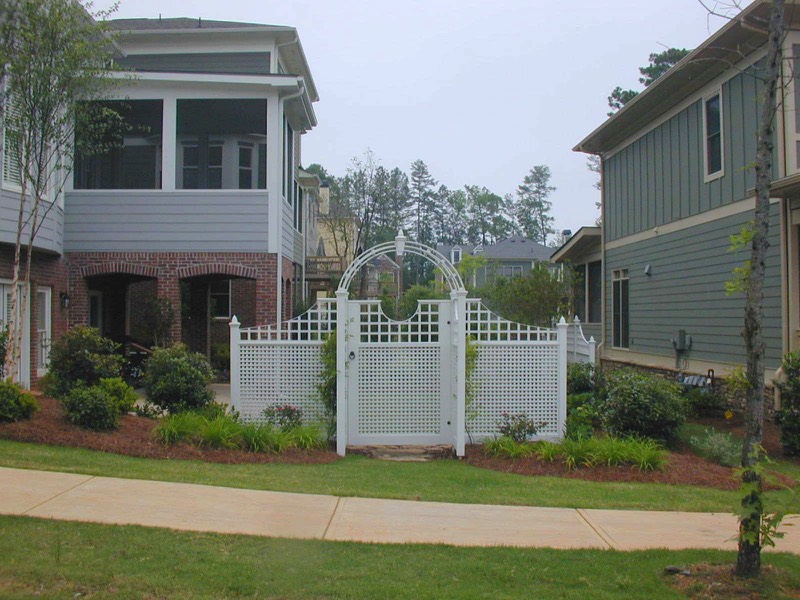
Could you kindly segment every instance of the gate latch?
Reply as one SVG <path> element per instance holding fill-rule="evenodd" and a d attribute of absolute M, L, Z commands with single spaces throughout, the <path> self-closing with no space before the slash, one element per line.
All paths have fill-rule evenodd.
<path fill-rule="evenodd" d="M 349 359 L 351 360 L 355 359 L 356 355 L 354 351 L 351 351 L 349 354 Z"/>

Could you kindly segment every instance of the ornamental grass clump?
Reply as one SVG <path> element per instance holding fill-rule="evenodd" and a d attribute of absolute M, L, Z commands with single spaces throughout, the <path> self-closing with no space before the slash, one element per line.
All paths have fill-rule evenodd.
<path fill-rule="evenodd" d="M 601 467 L 633 466 L 643 471 L 659 470 L 665 467 L 667 460 L 667 453 L 658 442 L 647 438 L 617 438 L 609 436 L 586 438 L 566 439 L 559 443 L 541 442 L 535 445 L 536 455 L 542 460 L 553 462 L 562 461 L 569 469 Z"/>
<path fill-rule="evenodd" d="M 487 439 L 484 443 L 484 450 L 489 456 L 515 459 L 527 457 L 533 454 L 535 450 L 534 445 L 524 442 L 519 442 L 508 436 L 500 436 Z"/>

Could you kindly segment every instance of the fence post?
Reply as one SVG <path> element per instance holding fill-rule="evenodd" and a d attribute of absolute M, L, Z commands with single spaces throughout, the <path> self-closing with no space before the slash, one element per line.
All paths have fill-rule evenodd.
<path fill-rule="evenodd" d="M 557 375 L 558 379 L 557 383 L 558 405 L 557 429 L 560 437 L 564 436 L 566 424 L 567 353 L 567 330 L 569 326 L 562 316 L 557 325 L 558 355 L 557 366 Z"/>
<path fill-rule="evenodd" d="M 235 314 L 229 323 L 230 333 L 230 392 L 231 408 L 240 412 L 241 388 L 241 375 L 240 371 L 241 367 L 240 352 L 241 341 L 240 324 Z"/>
<path fill-rule="evenodd" d="M 466 303 L 467 291 L 462 289 L 451 293 L 455 310 L 454 321 L 456 340 L 457 362 L 456 369 L 456 409 L 455 420 L 456 434 L 455 445 L 456 455 L 460 457 L 465 456 L 466 418 L 466 337 L 467 333 L 466 322 Z"/>
<path fill-rule="evenodd" d="M 590 364 L 595 365 L 596 363 L 596 342 L 593 336 L 589 339 L 589 360 Z"/>
<path fill-rule="evenodd" d="M 336 290 L 337 308 L 337 324 L 336 331 L 337 353 L 337 406 L 336 410 L 337 428 L 337 454 L 345 456 L 347 444 L 348 420 L 347 387 L 346 369 L 347 365 L 347 329 L 349 294 L 348 290 Z"/>

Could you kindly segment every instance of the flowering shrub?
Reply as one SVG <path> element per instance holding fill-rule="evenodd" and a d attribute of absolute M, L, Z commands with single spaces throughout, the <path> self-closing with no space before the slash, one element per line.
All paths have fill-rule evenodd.
<path fill-rule="evenodd" d="M 531 436 L 535 435 L 540 428 L 545 426 L 547 423 L 536 423 L 533 419 L 528 417 L 525 413 L 511 414 L 505 412 L 501 414 L 501 420 L 497 423 L 500 434 L 520 443 L 524 442 Z"/>
<path fill-rule="evenodd" d="M 262 413 L 269 423 L 283 431 L 290 431 L 299 428 L 302 424 L 302 409 L 286 404 L 284 405 L 274 405 L 266 408 Z"/>

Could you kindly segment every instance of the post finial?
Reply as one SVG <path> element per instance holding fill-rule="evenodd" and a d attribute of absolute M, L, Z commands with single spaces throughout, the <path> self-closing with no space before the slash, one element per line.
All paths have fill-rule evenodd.
<path fill-rule="evenodd" d="M 397 236 L 396 235 L 395 240 L 396 256 L 403 256 L 406 240 L 407 239 L 402 229 L 400 229 Z"/>

